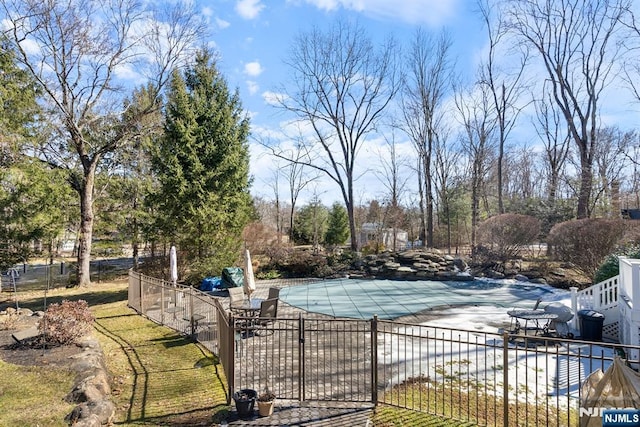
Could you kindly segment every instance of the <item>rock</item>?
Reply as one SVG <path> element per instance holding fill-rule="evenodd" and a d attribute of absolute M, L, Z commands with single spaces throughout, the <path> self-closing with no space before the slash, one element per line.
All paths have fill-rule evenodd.
<path fill-rule="evenodd" d="M 514 277 L 515 280 L 523 282 L 528 282 L 529 280 L 529 278 L 528 277 L 521 274 L 516 274 Z"/>
<path fill-rule="evenodd" d="M 531 280 L 532 283 L 541 284 L 547 284 L 547 282 L 544 278 L 540 277 L 539 278 L 535 278 Z"/>
<path fill-rule="evenodd" d="M 431 266 L 432 265 L 427 263 L 421 262 L 415 262 L 411 265 L 417 270 L 426 270 L 430 268 Z"/>
<path fill-rule="evenodd" d="M 502 273 L 494 270 L 487 270 L 486 273 L 486 277 L 494 279 L 504 279 L 505 277 L 506 276 Z"/>
<path fill-rule="evenodd" d="M 391 278 L 407 280 L 415 279 L 465 280 L 473 280 L 473 276 L 466 275 L 459 279 L 456 274 L 468 271 L 468 265 L 463 260 L 449 255 L 445 256 L 435 250 L 411 249 L 396 254 L 386 251 L 378 255 L 372 254 L 368 255 L 362 259 L 362 271 L 358 273 L 365 277 L 376 278 Z M 349 274 L 353 277 L 353 271 Z"/>
<path fill-rule="evenodd" d="M 17 311 L 17 314 L 22 316 L 26 316 L 28 317 L 33 315 L 33 311 L 27 308 L 22 308 Z"/>
<path fill-rule="evenodd" d="M 423 255 L 422 253 L 422 258 L 436 263 L 439 263 L 443 261 L 443 259 L 441 255 L 434 253 L 424 253 Z"/>
<path fill-rule="evenodd" d="M 115 405 L 109 400 L 104 399 L 96 402 L 85 402 L 75 407 L 72 411 L 65 419 L 69 425 L 78 426 L 92 426 L 111 425 L 116 411 Z"/>
<path fill-rule="evenodd" d="M 452 277 L 454 280 L 459 281 L 472 281 L 475 279 L 474 276 L 467 272 L 459 272 L 452 276 Z"/>
<path fill-rule="evenodd" d="M 456 258 L 453 260 L 453 264 L 458 270 L 463 272 L 468 270 L 468 266 L 466 262 L 460 258 Z"/>

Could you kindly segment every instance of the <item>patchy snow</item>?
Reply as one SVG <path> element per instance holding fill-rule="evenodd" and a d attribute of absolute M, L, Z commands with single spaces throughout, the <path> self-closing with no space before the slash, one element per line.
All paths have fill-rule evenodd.
<path fill-rule="evenodd" d="M 523 340 L 511 340 L 505 344 L 503 332 L 510 329 L 512 320 L 504 306 L 492 305 L 460 306 L 435 311 L 433 318 L 417 326 L 408 325 L 395 329 L 395 333 L 385 334 L 379 339 L 379 353 L 384 364 L 393 367 L 386 380 L 388 385 L 397 385 L 410 378 L 424 377 L 439 383 L 444 382 L 463 389 L 474 389 L 500 397 L 505 394 L 504 377 L 505 349 L 507 350 L 508 382 L 507 392 L 510 399 L 532 403 L 545 401 L 558 407 L 575 406 L 577 402 L 581 382 L 592 372 L 600 368 L 605 370 L 611 362 L 614 352 L 612 347 L 565 341 L 561 343 L 551 342 L 544 346 L 544 341 L 529 341 L 526 348 Z M 570 307 L 570 292 L 551 288 L 538 308 L 544 308 L 549 302 L 559 302 Z"/>

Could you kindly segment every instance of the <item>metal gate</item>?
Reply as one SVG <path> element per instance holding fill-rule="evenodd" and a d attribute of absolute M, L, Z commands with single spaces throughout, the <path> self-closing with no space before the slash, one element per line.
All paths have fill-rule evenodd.
<path fill-rule="evenodd" d="M 371 321 L 350 319 L 314 319 L 301 316 L 295 319 L 279 318 L 274 322 L 255 327 L 251 322 L 243 323 L 243 318 L 235 318 L 235 357 L 234 389 L 252 388 L 260 392 L 267 387 L 283 399 L 330 401 L 372 401 L 373 382 L 372 377 L 372 337 Z"/>

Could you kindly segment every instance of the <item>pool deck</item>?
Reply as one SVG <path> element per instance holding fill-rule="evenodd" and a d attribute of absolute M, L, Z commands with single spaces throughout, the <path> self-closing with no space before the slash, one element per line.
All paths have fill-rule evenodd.
<path fill-rule="evenodd" d="M 254 298 L 266 298 L 270 287 L 280 287 L 280 303 L 278 309 L 278 317 L 296 317 L 301 313 L 310 318 L 344 317 L 370 319 L 375 313 L 381 318 L 393 319 L 399 322 L 420 324 L 442 317 L 441 309 L 461 306 L 459 310 L 469 310 L 465 307 L 479 302 L 467 297 L 477 292 L 480 296 L 479 301 L 486 305 L 497 305 L 511 308 L 514 300 L 524 307 L 532 307 L 539 295 L 540 290 L 537 285 L 518 287 L 507 291 L 508 301 L 489 300 L 470 282 L 456 293 L 449 287 L 437 281 L 427 284 L 423 282 L 371 281 L 364 283 L 353 280 L 345 279 L 341 281 L 325 281 L 288 285 L 279 280 L 271 281 L 258 281 Z M 234 409 L 227 421 L 229 426 L 328 426 L 332 427 L 351 426 L 370 426 L 375 406 L 371 403 L 277 400 L 274 414 L 268 417 L 260 417 L 256 414 L 249 419 L 239 419 Z"/>

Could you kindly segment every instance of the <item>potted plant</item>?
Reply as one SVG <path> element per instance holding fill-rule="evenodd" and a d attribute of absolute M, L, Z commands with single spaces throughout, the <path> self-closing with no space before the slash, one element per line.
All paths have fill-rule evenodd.
<path fill-rule="evenodd" d="M 254 410 L 254 405 L 256 400 L 257 392 L 252 389 L 242 389 L 239 391 L 234 393 L 233 396 L 238 414 L 239 418 L 248 418 L 253 416 Z"/>
<path fill-rule="evenodd" d="M 259 415 L 262 416 L 269 416 L 273 414 L 274 405 L 275 403 L 276 395 L 267 388 L 266 388 L 264 392 L 259 395 L 257 399 Z"/>

